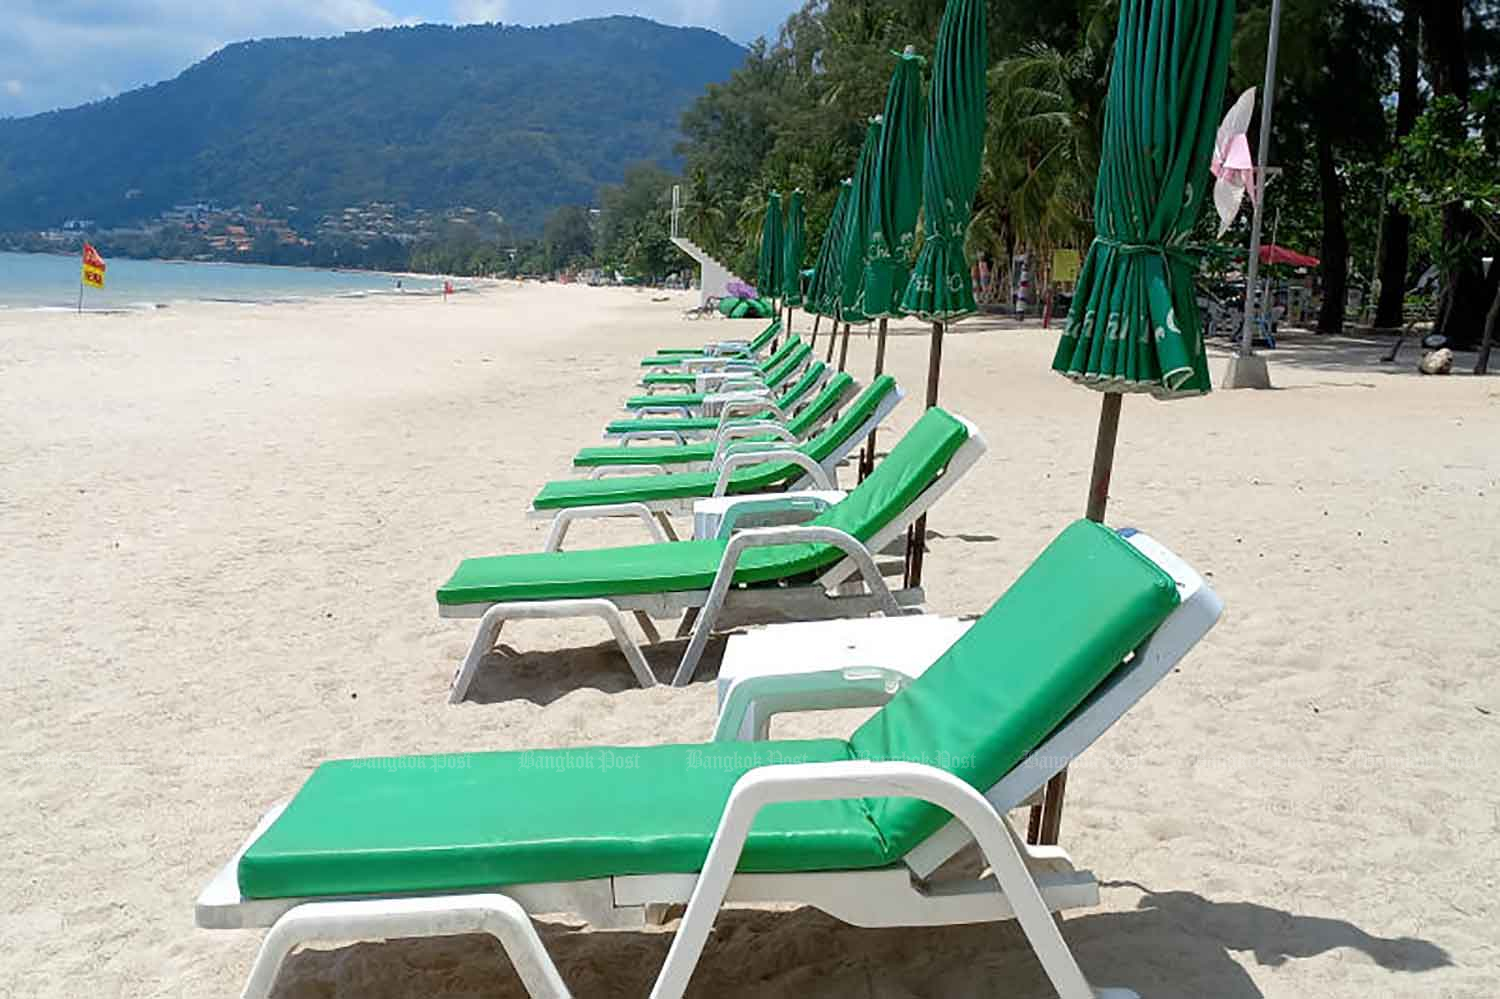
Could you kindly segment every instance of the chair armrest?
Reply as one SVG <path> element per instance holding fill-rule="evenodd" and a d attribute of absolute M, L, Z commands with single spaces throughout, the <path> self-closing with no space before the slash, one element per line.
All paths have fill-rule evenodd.
<path fill-rule="evenodd" d="M 710 626 L 717 618 L 729 594 L 740 559 L 749 548 L 809 543 L 828 545 L 839 549 L 854 565 L 883 614 L 892 617 L 901 616 L 903 612 L 884 580 L 870 552 L 857 538 L 836 528 L 819 525 L 756 528 L 739 532 L 729 539 L 688 647 L 674 677 L 673 686 L 685 686 L 692 678 L 712 630 Z"/>
<path fill-rule="evenodd" d="M 694 416 L 693 407 L 685 404 L 664 403 L 628 410 L 636 420 L 661 417 L 677 417 L 690 418 Z"/>
<path fill-rule="evenodd" d="M 787 449 L 787 441 L 783 440 L 772 440 L 726 441 L 720 445 L 710 465 L 710 470 L 717 472 L 722 468 L 726 458 L 732 455 L 762 453 L 769 451 L 782 451 Z"/>
<path fill-rule="evenodd" d="M 643 431 L 632 431 L 618 436 L 621 447 L 627 447 L 632 443 L 639 441 L 656 441 L 664 439 L 672 440 L 677 446 L 685 446 L 687 441 L 684 435 L 677 431 L 655 430 L 647 430 Z"/>
<path fill-rule="evenodd" d="M 722 422 L 715 438 L 716 449 L 721 449 L 734 440 L 753 436 L 768 436 L 795 445 L 801 441 L 780 423 L 768 420 L 748 420 L 742 419 L 727 419 Z"/>
<path fill-rule="evenodd" d="M 667 543 L 670 539 L 648 506 L 641 503 L 620 503 L 559 510 L 554 518 L 544 546 L 544 552 L 557 552 L 562 550 L 562 545 L 573 523 L 579 520 L 617 518 L 634 518 L 643 522 L 654 543 Z"/>
<path fill-rule="evenodd" d="M 1023 856 L 1021 841 L 1007 820 L 979 792 L 951 773 L 921 763 L 854 761 L 770 765 L 750 770 L 735 783 L 654 990 L 653 995 L 681 995 L 686 989 L 732 881 L 752 825 L 763 808 L 777 803 L 894 797 L 919 799 L 943 809 L 968 829 L 1056 993 L 1065 999 L 1101 996 L 1092 989 L 1076 963 Z"/>
<path fill-rule="evenodd" d="M 764 395 L 753 395 L 749 393 L 736 393 L 721 406 L 719 414 L 721 419 L 738 416 L 758 417 L 765 413 L 769 413 L 783 423 L 788 419 L 787 414 L 779 406 Z"/>
<path fill-rule="evenodd" d="M 631 464 L 629 465 L 599 466 L 594 468 L 588 478 L 592 480 L 599 480 L 613 477 L 637 475 L 660 475 L 671 474 L 670 468 L 660 464 Z"/>
<path fill-rule="evenodd" d="M 750 677 L 733 685 L 719 715 L 713 741 L 763 741 L 768 738 L 771 719 L 775 714 L 882 706 L 912 682 L 912 678 L 896 671 L 878 667 L 858 667 L 849 669 Z"/>
<path fill-rule="evenodd" d="M 803 523 L 814 519 L 833 505 L 821 497 L 802 494 L 773 495 L 751 495 L 732 502 L 722 513 L 715 540 L 727 540 L 738 531 L 752 528 L 741 529 L 737 525 L 748 518 L 774 514 L 782 515 L 799 514 Z M 788 517 L 781 526 L 793 523 Z"/>
<path fill-rule="evenodd" d="M 798 465 L 809 477 L 817 489 L 834 489 L 826 471 L 813 459 L 799 450 L 784 448 L 754 453 L 728 454 L 723 458 L 713 496 L 717 498 L 726 495 L 734 472 L 742 467 L 773 462 L 788 462 Z"/>

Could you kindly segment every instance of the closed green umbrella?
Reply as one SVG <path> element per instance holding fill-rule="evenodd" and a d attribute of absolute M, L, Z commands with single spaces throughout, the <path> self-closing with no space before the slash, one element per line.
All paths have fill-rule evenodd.
<path fill-rule="evenodd" d="M 887 92 L 880 141 L 876 151 L 872 179 L 865 267 L 860 311 L 874 318 L 897 317 L 905 314 L 901 306 L 915 252 L 916 230 L 922 202 L 926 111 L 922 90 L 921 67 L 924 61 L 910 46 L 900 57 Z"/>
<path fill-rule="evenodd" d="M 828 318 L 835 325 L 830 340 L 827 360 L 831 364 L 834 347 L 837 340 L 838 300 L 847 208 L 852 182 L 846 178 L 841 184 L 840 191 L 820 248 L 813 278 L 806 295 L 809 308 L 818 316 Z"/>
<path fill-rule="evenodd" d="M 949 0 L 940 26 L 934 60 L 925 155 L 924 192 L 924 243 L 902 302 L 904 310 L 934 324 L 927 397 L 928 407 L 936 405 L 944 326 L 977 311 L 965 248 L 983 158 L 986 124 L 988 43 L 985 0 Z M 920 547 L 914 552 L 915 576 L 920 579 Z"/>
<path fill-rule="evenodd" d="M 845 230 L 839 293 L 841 317 L 845 323 L 843 352 L 840 357 L 839 370 L 843 371 L 846 365 L 850 323 L 868 321 L 868 316 L 862 311 L 863 281 L 867 259 L 875 164 L 883 127 L 881 117 L 870 119 L 859 157 L 846 211 Z"/>
<path fill-rule="evenodd" d="M 964 249 L 982 164 L 987 117 L 987 80 L 988 44 L 985 0 L 948 0 L 940 26 L 933 64 L 924 165 L 924 243 L 901 304 L 905 311 L 933 323 L 926 402 L 929 408 L 937 404 L 944 326 L 977 311 Z M 909 534 L 906 580 L 909 586 L 920 586 L 925 548 L 926 517 L 922 517 Z"/>
<path fill-rule="evenodd" d="M 782 293 L 782 283 L 784 227 L 781 193 L 773 191 L 769 195 L 762 231 L 758 260 L 757 291 L 762 298 L 775 299 Z"/>
<path fill-rule="evenodd" d="M 805 213 L 803 192 L 799 189 L 791 194 L 788 204 L 784 240 L 783 277 L 783 292 L 784 304 L 791 306 L 803 305 L 802 265 L 805 248 Z"/>
<path fill-rule="evenodd" d="M 1196 264 L 1186 245 L 1212 181 L 1209 168 L 1224 99 L 1234 18 L 1234 0 L 1123 0 L 1106 110 L 1103 152 L 1094 208 L 1097 235 L 1083 263 L 1069 315 L 1052 366 L 1057 372 L 1104 393 L 1086 515 L 1102 522 L 1106 509 L 1123 392 L 1149 393 L 1161 400 L 1202 395 L 1210 390 L 1194 284 Z M 1038 832 L 1041 842 L 1055 843 L 1066 774 L 1055 780 Z"/>
<path fill-rule="evenodd" d="M 889 317 L 902 315 L 901 300 L 910 276 L 910 267 L 915 250 L 915 231 L 921 206 L 925 121 L 921 74 L 922 60 L 911 46 L 900 56 L 887 92 L 881 133 L 872 172 L 866 258 L 859 298 L 859 312 L 879 320 L 874 373 L 877 378 L 883 373 Z M 871 473 L 876 449 L 876 434 L 873 430 L 864 450 L 860 471 L 861 479 Z"/>

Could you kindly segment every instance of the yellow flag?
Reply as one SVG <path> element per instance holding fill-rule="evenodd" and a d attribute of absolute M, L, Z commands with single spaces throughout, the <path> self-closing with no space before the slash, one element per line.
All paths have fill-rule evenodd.
<path fill-rule="evenodd" d="M 103 289 L 105 285 L 106 264 L 103 258 L 91 244 L 85 243 L 83 248 L 82 267 L 82 280 L 84 284 L 97 289 Z"/>

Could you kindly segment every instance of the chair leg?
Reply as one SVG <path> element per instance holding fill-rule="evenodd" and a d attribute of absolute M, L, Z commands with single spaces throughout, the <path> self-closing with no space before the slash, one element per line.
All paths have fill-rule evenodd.
<path fill-rule="evenodd" d="M 454 704 L 464 701 L 483 660 L 494 648 L 505 621 L 515 619 L 557 619 L 593 617 L 603 620 L 609 627 L 621 652 L 642 688 L 656 686 L 656 680 L 639 645 L 629 634 L 620 610 L 608 600 L 566 600 L 495 604 L 485 612 L 474 641 L 464 662 L 455 674 L 450 691 L 449 703 Z"/>
<path fill-rule="evenodd" d="M 645 611 L 636 611 L 633 615 L 646 638 L 648 644 L 655 645 L 661 642 L 660 633 L 651 617 Z"/>
<path fill-rule="evenodd" d="M 571 995 L 522 906 L 502 894 L 448 897 L 312 903 L 296 907 L 277 920 L 264 941 L 242 994 L 243 999 L 268 999 L 283 962 L 297 946 L 307 943 L 442 937 L 478 933 L 491 935 L 499 942 L 532 999 L 567 999 Z"/>

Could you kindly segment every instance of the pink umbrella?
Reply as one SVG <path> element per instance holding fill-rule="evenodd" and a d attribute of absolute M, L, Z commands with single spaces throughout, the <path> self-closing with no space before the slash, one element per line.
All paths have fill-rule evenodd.
<path fill-rule="evenodd" d="M 1247 192 L 1253 203 L 1258 197 L 1255 168 L 1247 136 L 1248 128 L 1254 111 L 1256 91 L 1253 87 L 1243 93 L 1230 110 L 1218 129 L 1211 170 L 1217 180 L 1214 193 L 1215 208 L 1221 220 L 1220 235 L 1227 231 L 1237 215 Z"/>

